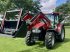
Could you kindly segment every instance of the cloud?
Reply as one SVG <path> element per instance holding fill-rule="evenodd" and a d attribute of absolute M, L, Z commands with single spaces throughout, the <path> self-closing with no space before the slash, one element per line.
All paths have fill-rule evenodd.
<path fill-rule="evenodd" d="M 54 11 L 54 10 L 56 6 L 56 1 L 58 0 L 39 0 L 41 5 L 43 6 L 40 8 L 43 13 L 45 13 L 49 12 L 49 13 Z"/>

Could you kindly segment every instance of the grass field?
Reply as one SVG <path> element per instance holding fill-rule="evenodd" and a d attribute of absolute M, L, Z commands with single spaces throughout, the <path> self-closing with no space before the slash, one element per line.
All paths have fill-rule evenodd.
<path fill-rule="evenodd" d="M 26 47 L 24 38 L 10 38 L 4 37 L 0 37 L 0 52 L 70 52 L 70 28 L 68 28 L 70 27 L 66 28 L 66 36 L 65 41 L 61 43 L 59 42 L 56 43 L 54 49 L 50 50 L 45 48 L 45 47 L 42 42 L 37 42 L 36 45 L 31 46 L 27 46 Z"/>

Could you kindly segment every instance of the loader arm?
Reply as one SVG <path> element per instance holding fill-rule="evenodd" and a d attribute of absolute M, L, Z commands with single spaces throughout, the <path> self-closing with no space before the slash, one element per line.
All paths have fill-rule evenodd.
<path fill-rule="evenodd" d="M 28 13 L 26 13 L 23 19 L 25 21 L 32 18 L 32 16 Z"/>
<path fill-rule="evenodd" d="M 51 21 L 46 17 L 45 16 L 42 12 L 40 12 L 31 23 L 28 27 L 29 30 L 33 28 L 34 27 L 39 28 L 41 26 L 49 25 L 50 26 L 51 25 Z M 40 22 L 43 21 L 43 23 Z M 40 25 L 41 24 L 43 25 Z"/>
<path fill-rule="evenodd" d="M 45 24 L 47 20 L 48 23 L 50 24 L 51 23 L 49 19 L 48 19 L 41 11 L 37 17 L 36 17 L 34 21 L 32 21 L 32 24 L 35 24 L 41 20 L 43 20 L 44 22 Z M 45 22 L 44 19 L 46 20 Z"/>

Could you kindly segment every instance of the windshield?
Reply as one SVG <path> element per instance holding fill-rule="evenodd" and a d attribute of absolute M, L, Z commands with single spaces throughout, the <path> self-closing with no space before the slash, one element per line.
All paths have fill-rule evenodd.
<path fill-rule="evenodd" d="M 45 15 L 51 22 L 52 27 L 54 27 L 54 15 L 50 14 L 47 14 Z"/>
<path fill-rule="evenodd" d="M 47 14 L 45 15 L 51 22 L 52 27 L 53 26 L 57 24 L 58 24 L 58 15 L 55 15 L 55 16 L 51 14 Z"/>
<path fill-rule="evenodd" d="M 54 22 L 54 15 L 48 14 L 44 15 L 52 22 Z"/>

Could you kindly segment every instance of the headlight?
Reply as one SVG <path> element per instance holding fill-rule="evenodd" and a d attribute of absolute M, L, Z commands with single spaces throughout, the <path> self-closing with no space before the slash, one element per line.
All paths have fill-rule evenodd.
<path fill-rule="evenodd" d="M 31 31 L 34 33 L 40 33 L 42 31 L 36 28 Z"/>

